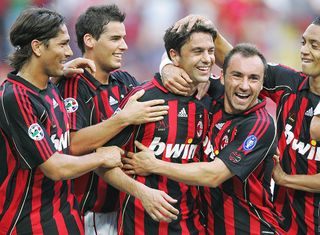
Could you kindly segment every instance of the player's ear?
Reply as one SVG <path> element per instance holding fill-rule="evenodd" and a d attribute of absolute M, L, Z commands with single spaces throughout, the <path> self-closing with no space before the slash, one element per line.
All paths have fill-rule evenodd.
<path fill-rule="evenodd" d="M 41 48 L 43 44 L 44 43 L 36 39 L 35 39 L 31 41 L 31 47 L 33 52 L 37 57 L 41 56 L 42 49 Z"/>
<path fill-rule="evenodd" d="M 172 49 L 170 49 L 169 53 L 172 61 L 175 66 L 179 66 L 180 64 L 180 55 L 176 50 Z"/>
<path fill-rule="evenodd" d="M 85 47 L 92 48 L 93 48 L 94 45 L 96 41 L 93 37 L 92 35 L 87 33 L 87 35 L 86 33 L 83 37 L 83 42 L 85 46 Z"/>

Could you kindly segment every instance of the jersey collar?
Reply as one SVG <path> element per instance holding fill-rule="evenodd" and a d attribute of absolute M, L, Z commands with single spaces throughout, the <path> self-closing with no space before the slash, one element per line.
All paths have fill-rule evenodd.
<path fill-rule="evenodd" d="M 22 86 L 26 89 L 34 93 L 40 93 L 42 91 L 48 89 L 40 89 L 29 82 L 21 77 L 17 75 L 17 71 L 13 71 L 9 73 L 8 72 L 7 79 L 8 81 L 15 84 Z M 48 83 L 48 88 L 52 84 L 49 80 Z"/>

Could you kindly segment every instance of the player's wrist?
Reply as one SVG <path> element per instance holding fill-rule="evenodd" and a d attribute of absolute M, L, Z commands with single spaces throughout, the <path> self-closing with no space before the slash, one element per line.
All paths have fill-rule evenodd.
<path fill-rule="evenodd" d="M 122 127 L 126 127 L 130 125 L 130 118 L 128 118 L 128 114 L 127 116 L 124 110 L 120 110 L 113 118 L 115 118 L 117 121 L 119 126 Z"/>
<path fill-rule="evenodd" d="M 162 60 L 159 66 L 159 72 L 162 76 L 162 71 L 165 66 L 170 64 L 174 64 L 173 63 L 167 56 L 166 58 Z"/>

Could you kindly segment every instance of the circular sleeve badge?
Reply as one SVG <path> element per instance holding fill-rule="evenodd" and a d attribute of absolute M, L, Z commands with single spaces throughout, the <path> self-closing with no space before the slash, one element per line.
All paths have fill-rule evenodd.
<path fill-rule="evenodd" d="M 37 123 L 35 123 L 31 125 L 28 129 L 28 134 L 31 139 L 38 141 L 42 140 L 44 138 L 44 134 L 43 130 L 39 124 Z"/>
<path fill-rule="evenodd" d="M 245 139 L 245 140 L 243 144 L 243 149 L 246 151 L 252 150 L 255 146 L 257 142 L 257 137 L 255 135 L 251 135 L 249 136 Z"/>
<path fill-rule="evenodd" d="M 76 111 L 78 108 L 78 104 L 77 100 L 71 97 L 64 99 L 64 104 L 66 109 L 68 113 L 72 113 Z"/>

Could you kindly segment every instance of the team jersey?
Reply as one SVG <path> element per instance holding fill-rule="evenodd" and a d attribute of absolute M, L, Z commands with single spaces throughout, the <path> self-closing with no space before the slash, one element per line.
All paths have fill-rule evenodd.
<path fill-rule="evenodd" d="M 120 102 L 129 91 L 139 83 L 129 73 L 119 70 L 112 73 L 110 75 L 108 84 L 102 84 L 89 73 L 85 70 L 84 74 L 79 74 L 75 75 L 71 78 L 67 78 L 61 81 L 59 88 L 65 100 L 65 104 L 70 117 L 71 127 L 71 131 L 76 131 L 89 126 L 94 125 L 110 118 L 118 107 Z M 93 171 L 74 180 L 74 185 L 75 193 L 79 202 L 81 212 L 91 211 L 96 212 L 111 212 L 117 209 L 119 195 L 119 191 L 106 183 L 97 175 Z"/>
<path fill-rule="evenodd" d="M 271 194 L 270 185 L 273 166 L 273 155 L 276 149 L 276 132 L 274 123 L 272 118 L 265 109 L 266 101 L 261 101 L 256 105 L 243 113 L 235 115 L 228 114 L 223 111 L 223 98 L 217 100 L 213 107 L 213 115 L 209 133 L 211 140 L 212 148 L 211 155 L 205 154 L 204 161 L 213 161 L 216 157 L 223 161 L 230 171 L 235 175 L 216 188 L 203 187 L 204 204 L 203 211 L 207 220 L 208 234 L 283 234 L 283 230 L 279 227 L 282 218 L 277 214 L 271 201 Z"/>
<path fill-rule="evenodd" d="M 39 166 L 47 160 L 56 152 L 67 153 L 69 144 L 69 132 L 68 117 L 62 99 L 54 85 L 49 82 L 46 89 L 40 90 L 14 73 L 10 73 L 0 88 L 0 156 L 1 160 L 0 169 L 0 234 L 84 234 L 76 200 L 71 190 L 71 181 L 54 181 L 44 175 Z"/>
<path fill-rule="evenodd" d="M 269 65 L 266 79 L 264 85 L 264 94 L 270 97 L 277 105 L 278 147 L 280 151 L 280 161 L 284 171 L 288 174 L 302 174 L 311 175 L 320 173 L 320 142 L 310 139 L 310 124 L 316 107 L 319 102 L 320 97 L 311 92 L 309 84 L 310 80 L 305 74 L 280 65 L 275 66 Z M 291 189 L 276 185 L 274 193 L 274 202 L 278 211 L 282 213 L 285 218 L 285 225 L 290 234 L 320 234 L 319 212 L 320 194 Z"/>
<path fill-rule="evenodd" d="M 206 133 L 208 128 L 210 100 L 206 99 L 202 101 L 198 101 L 195 97 L 188 97 L 178 96 L 168 92 L 164 87 L 161 81 L 159 73 L 155 78 L 141 87 L 135 89 L 125 98 L 119 107 L 123 107 L 129 97 L 140 89 L 144 89 L 146 94 L 138 101 L 145 101 L 155 99 L 164 99 L 169 108 L 168 113 L 161 121 L 128 127 L 114 139 L 110 143 L 115 143 L 129 151 L 137 152 L 134 146 L 134 141 L 137 140 L 149 148 L 154 151 L 156 157 L 165 161 L 184 164 L 196 161 L 198 161 L 198 153 L 205 139 Z M 153 221 L 142 206 L 141 202 L 137 199 L 129 195 L 123 195 L 121 202 L 122 207 L 118 223 L 118 228 L 119 234 L 131 235 L 150 234 L 205 234 L 204 228 L 200 223 L 199 219 L 198 190 L 196 186 L 191 186 L 168 179 L 167 177 L 152 174 L 146 177 L 140 176 L 136 176 L 136 180 L 152 188 L 162 190 L 171 196 L 172 198 L 177 199 L 177 203 L 173 204 L 179 211 L 178 219 L 170 223 Z"/>

